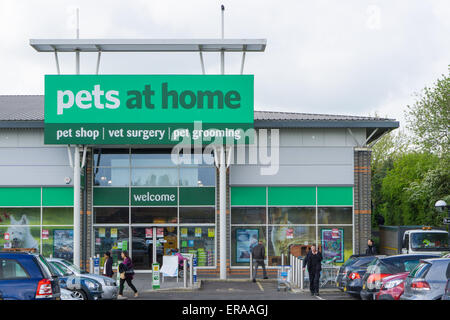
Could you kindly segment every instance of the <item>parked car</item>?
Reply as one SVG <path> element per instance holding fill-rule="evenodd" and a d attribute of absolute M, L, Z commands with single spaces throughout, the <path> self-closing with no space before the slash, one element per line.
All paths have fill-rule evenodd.
<path fill-rule="evenodd" d="M 421 259 L 433 258 L 437 258 L 441 255 L 434 253 L 428 253 L 424 254 L 410 254 L 390 256 L 375 259 L 368 267 L 362 281 L 362 288 L 360 292 L 360 295 L 363 300 L 374 300 L 376 295 L 381 288 L 382 283 L 382 279 L 388 276 L 400 273 L 412 271 L 419 263 Z"/>
<path fill-rule="evenodd" d="M 393 274 L 395 275 L 388 276 L 382 279 L 381 287 L 375 297 L 376 300 L 399 300 L 401 296 L 404 292 L 404 282 L 410 272 L 402 272 L 404 273 Z"/>
<path fill-rule="evenodd" d="M 445 292 L 448 279 L 446 273 L 450 263 L 450 258 L 440 258 L 438 259 L 427 259 L 422 261 L 408 276 L 405 281 L 405 289 L 404 293 L 401 297 L 401 300 L 437 300 L 442 298 Z"/>
<path fill-rule="evenodd" d="M 450 300 L 450 264 L 447 268 L 446 273 L 447 281 L 444 294 L 442 298 L 442 300 Z"/>
<path fill-rule="evenodd" d="M 0 296 L 2 300 L 60 300 L 60 286 L 56 275 L 53 271 L 44 257 L 36 253 L 20 252 L 0 252 Z"/>
<path fill-rule="evenodd" d="M 61 291 L 60 299 L 63 300 L 83 300 L 78 297 L 76 297 L 76 295 L 74 291 L 72 291 L 65 289 L 61 287 L 60 289 Z"/>
<path fill-rule="evenodd" d="M 350 294 L 359 296 L 359 293 L 362 287 L 362 279 L 365 273 L 368 266 L 378 256 L 366 255 L 352 255 L 344 264 L 340 269 L 336 280 L 336 284 L 339 289 Z"/>
<path fill-rule="evenodd" d="M 94 274 L 89 273 L 79 268 L 75 265 L 68 261 L 64 259 L 54 258 L 49 258 L 48 260 L 59 267 L 65 274 L 92 279 L 98 281 L 102 285 L 103 293 L 101 297 L 103 299 L 117 299 L 118 292 L 118 288 L 114 279 L 100 275 Z"/>
<path fill-rule="evenodd" d="M 69 290 L 72 292 L 71 296 L 77 300 L 98 300 L 102 298 L 103 289 L 101 283 L 93 279 L 88 278 L 83 276 L 76 276 L 60 267 L 56 262 L 50 261 L 50 264 L 56 273 L 57 273 L 61 288 Z"/>

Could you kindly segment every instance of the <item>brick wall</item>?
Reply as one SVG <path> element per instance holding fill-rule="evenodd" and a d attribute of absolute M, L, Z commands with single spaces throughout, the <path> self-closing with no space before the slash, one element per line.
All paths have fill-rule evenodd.
<path fill-rule="evenodd" d="M 367 241 L 371 236 L 371 170 L 370 166 L 371 158 L 371 149 L 355 149 L 354 154 L 354 194 L 355 232 L 355 253 L 365 253 L 367 245 Z"/>
<path fill-rule="evenodd" d="M 93 165 L 92 152 L 92 148 L 89 148 L 86 154 L 86 182 L 85 186 L 87 193 L 87 197 L 86 208 L 84 208 L 84 202 L 82 202 L 81 211 L 82 217 L 81 221 L 82 225 L 81 227 L 82 235 L 81 239 L 82 243 L 82 249 L 85 249 L 85 251 L 82 255 L 83 260 L 80 264 L 87 270 L 89 270 L 89 259 L 93 254 L 91 249 L 92 237 L 92 223 L 93 225 L 92 216 L 93 209 L 92 188 L 92 171 Z M 86 234 L 83 233 L 83 224 L 85 220 L 87 225 Z M 82 189 L 81 196 L 83 201 L 84 197 L 84 193 Z"/>

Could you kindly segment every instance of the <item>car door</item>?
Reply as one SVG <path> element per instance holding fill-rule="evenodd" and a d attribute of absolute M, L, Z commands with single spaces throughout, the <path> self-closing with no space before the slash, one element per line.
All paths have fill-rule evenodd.
<path fill-rule="evenodd" d="M 27 270 L 26 263 L 24 267 L 24 261 L 19 261 L 18 259 L 8 258 L 0 258 L 0 291 L 3 300 L 31 300 L 35 298 L 38 279 L 33 278 Z"/>
<path fill-rule="evenodd" d="M 431 288 L 432 294 L 432 299 L 440 299 L 445 291 L 445 287 L 447 280 L 446 275 L 445 275 L 448 263 L 446 263 L 443 261 L 434 261 L 434 262 L 428 273 L 426 274 L 425 279 L 429 284 Z"/>

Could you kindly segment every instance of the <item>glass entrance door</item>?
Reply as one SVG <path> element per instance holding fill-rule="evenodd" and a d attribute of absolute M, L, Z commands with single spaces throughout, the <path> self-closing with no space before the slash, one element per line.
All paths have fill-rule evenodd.
<path fill-rule="evenodd" d="M 177 227 L 167 226 L 149 226 L 147 227 L 132 227 L 132 259 L 136 270 L 151 270 L 153 262 L 157 262 L 162 266 L 162 260 L 164 255 L 171 255 L 171 250 L 177 248 Z"/>

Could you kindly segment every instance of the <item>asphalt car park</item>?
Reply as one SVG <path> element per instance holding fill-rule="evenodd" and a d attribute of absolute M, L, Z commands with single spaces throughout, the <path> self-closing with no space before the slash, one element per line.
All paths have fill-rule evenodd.
<path fill-rule="evenodd" d="M 344 293 L 337 289 L 326 289 L 321 292 L 319 296 L 312 296 L 306 288 L 302 293 L 299 290 L 277 291 L 277 280 L 258 280 L 254 283 L 248 280 L 238 281 L 223 281 L 203 280 L 200 289 L 193 291 L 168 291 L 148 292 L 140 293 L 139 300 L 163 300 L 167 299 L 184 300 L 356 300 L 358 299 Z M 133 295 L 129 292 L 125 291 L 124 295 L 129 297 L 130 300 L 134 300 Z"/>

